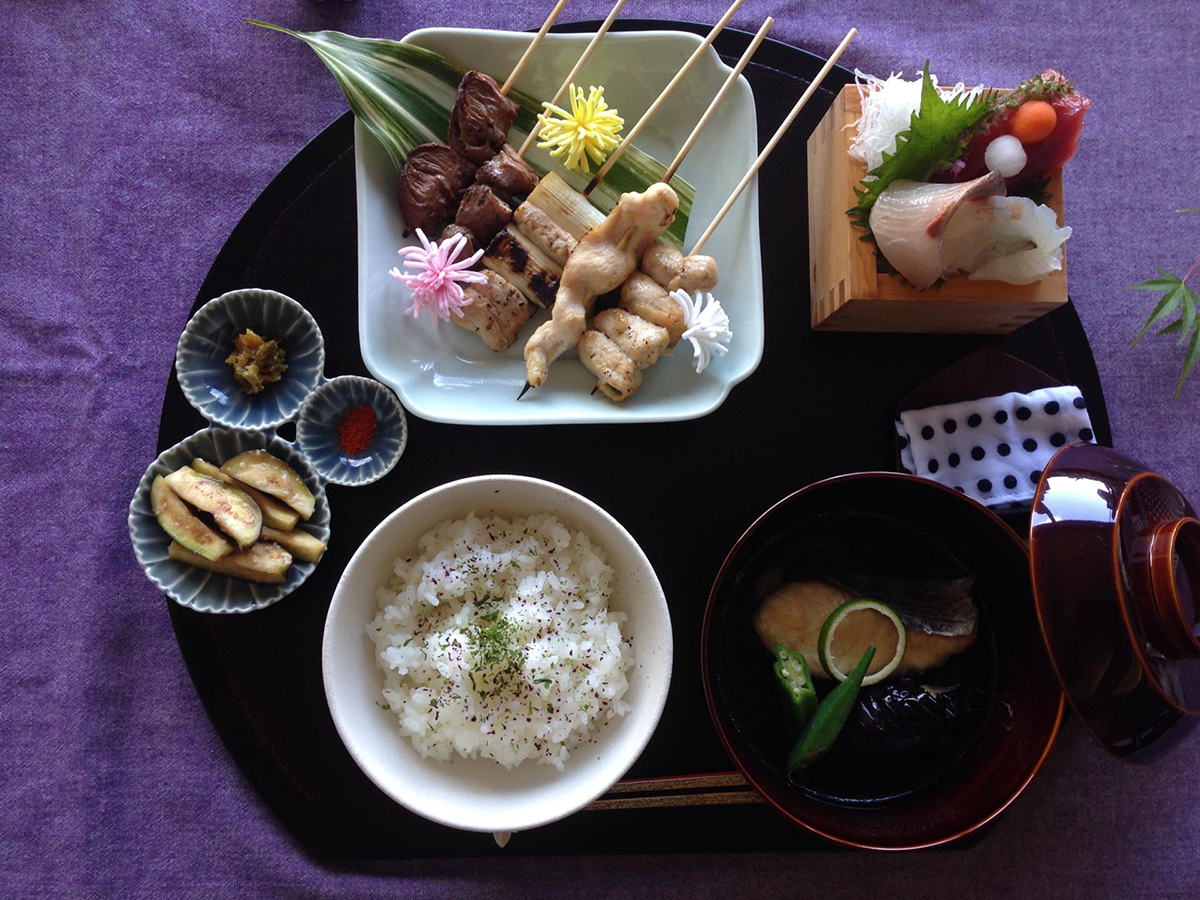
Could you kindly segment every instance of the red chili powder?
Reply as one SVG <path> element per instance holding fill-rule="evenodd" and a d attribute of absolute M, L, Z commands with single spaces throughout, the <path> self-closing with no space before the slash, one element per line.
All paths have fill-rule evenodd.
<path fill-rule="evenodd" d="M 371 443 L 378 423 L 375 413 L 370 406 L 362 405 L 349 410 L 343 414 L 338 426 L 339 447 L 347 454 L 353 456 L 363 453 Z"/>

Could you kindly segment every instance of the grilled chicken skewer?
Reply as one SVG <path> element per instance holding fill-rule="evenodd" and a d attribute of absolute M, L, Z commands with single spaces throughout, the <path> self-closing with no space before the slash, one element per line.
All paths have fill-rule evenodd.
<path fill-rule="evenodd" d="M 596 296 L 619 287 L 633 273 L 646 250 L 655 243 L 673 220 L 678 206 L 678 197 L 669 185 L 656 183 L 643 193 L 625 193 L 607 218 L 581 238 L 565 266 L 550 320 L 537 329 L 526 344 L 524 353 L 527 375 L 526 389 L 541 386 L 547 377 L 550 364 L 569 348 L 575 346 L 586 327 L 587 318 Z"/>

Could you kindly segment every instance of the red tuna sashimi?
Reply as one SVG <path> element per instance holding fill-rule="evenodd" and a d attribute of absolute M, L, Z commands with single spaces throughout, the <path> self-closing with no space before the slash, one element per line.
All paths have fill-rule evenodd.
<path fill-rule="evenodd" d="M 1045 100 L 1054 108 L 1057 118 L 1053 131 L 1041 141 L 1024 145 L 1027 156 L 1026 167 L 1017 175 L 1005 180 L 1010 191 L 1046 174 L 1061 168 L 1075 155 L 1086 112 L 1091 102 L 1073 88 L 1065 92 L 1045 85 L 1065 85 L 1066 80 L 1058 71 L 1047 69 L 1039 79 L 1034 79 L 1022 98 L 1022 103 L 1031 100 Z M 965 182 L 985 174 L 987 169 L 984 159 L 985 150 L 993 139 L 1011 132 L 1011 121 L 1017 106 L 999 113 L 988 128 L 972 139 L 962 157 L 949 169 L 935 174 L 932 180 L 940 182 Z"/>

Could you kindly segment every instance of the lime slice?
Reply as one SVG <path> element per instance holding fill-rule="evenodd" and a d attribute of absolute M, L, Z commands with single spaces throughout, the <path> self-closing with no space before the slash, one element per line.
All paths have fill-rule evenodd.
<path fill-rule="evenodd" d="M 896 626 L 898 638 L 895 654 L 889 663 L 877 672 L 864 678 L 862 684 L 869 685 L 879 682 L 888 677 L 897 669 L 905 654 L 907 641 L 906 629 L 895 611 L 885 604 L 872 599 L 860 598 L 848 602 L 840 606 L 831 613 L 823 625 L 818 639 L 818 653 L 820 662 L 825 671 L 839 682 L 845 681 L 848 675 L 836 667 L 831 648 L 835 633 L 839 625 L 850 615 L 856 612 L 866 610 L 874 611 L 888 618 Z"/>

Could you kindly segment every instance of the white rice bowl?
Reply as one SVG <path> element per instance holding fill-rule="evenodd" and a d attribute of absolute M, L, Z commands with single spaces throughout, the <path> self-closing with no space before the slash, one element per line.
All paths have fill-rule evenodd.
<path fill-rule="evenodd" d="M 520 475 L 482 475 L 442 484 L 411 499 L 380 522 L 361 543 L 346 566 L 329 605 L 322 645 L 322 675 L 331 718 L 352 759 L 381 791 L 406 808 L 442 825 L 479 832 L 517 832 L 547 824 L 583 808 L 617 783 L 644 750 L 662 714 L 670 686 L 673 655 L 672 630 L 665 595 L 651 563 L 630 533 L 612 516 L 589 499 L 561 485 Z M 379 590 L 395 583 L 397 553 L 431 556 L 420 544 L 423 535 L 466 517 L 472 509 L 480 519 L 499 518 L 512 522 L 536 514 L 554 517 L 568 532 L 588 535 L 603 564 L 611 568 L 609 619 L 637 652 L 631 661 L 629 644 L 622 647 L 622 672 L 629 688 L 613 700 L 629 705 L 628 713 L 588 722 L 591 736 L 574 733 L 580 744 L 571 749 L 563 768 L 530 762 L 508 768 L 480 754 L 465 759 L 454 748 L 447 759 L 423 755 L 401 729 L 399 713 L 385 708 L 384 687 L 392 691 L 370 623 L 381 613 Z M 395 605 L 399 594 L 392 590 L 385 605 Z M 439 599 L 439 606 L 449 610 L 451 601 Z"/>
<path fill-rule="evenodd" d="M 379 704 L 396 715 L 399 730 L 422 756 L 441 759 L 484 757 L 510 768 L 530 759 L 562 770 L 574 749 L 593 740 L 611 720 L 629 713 L 627 674 L 633 662 L 632 637 L 621 634 L 626 615 L 608 608 L 616 581 L 605 552 L 582 531 L 571 531 L 549 513 L 508 520 L 497 517 L 478 518 L 472 511 L 466 518 L 443 522 L 422 536 L 413 556 L 395 558 L 393 579 L 377 590 L 378 612 L 367 628 L 385 679 Z"/>

